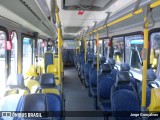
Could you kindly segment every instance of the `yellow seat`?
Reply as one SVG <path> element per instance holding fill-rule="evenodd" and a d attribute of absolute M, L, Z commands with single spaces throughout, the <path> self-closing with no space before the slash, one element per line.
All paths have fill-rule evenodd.
<path fill-rule="evenodd" d="M 54 64 L 54 53 L 52 52 L 46 52 L 44 55 L 44 72 L 47 73 L 47 69 L 48 65 L 53 64 Z"/>
<path fill-rule="evenodd" d="M 48 65 L 47 69 L 47 73 L 52 73 L 57 74 L 58 72 L 58 71 L 55 65 L 53 64 L 49 65 Z"/>
<path fill-rule="evenodd" d="M 8 77 L 7 82 L 7 86 L 5 91 L 5 95 L 16 94 L 22 94 L 20 95 L 29 94 L 30 93 L 30 89 L 26 86 L 25 86 L 24 82 L 24 78 L 22 74 L 12 74 Z"/>
<path fill-rule="evenodd" d="M 52 64 L 53 65 L 48 65 L 47 69 L 47 73 L 51 73 L 54 74 L 55 77 L 58 77 L 58 70 L 56 65 Z M 61 84 L 61 82 L 58 78 L 56 81 L 56 84 L 57 86 Z"/>
<path fill-rule="evenodd" d="M 58 89 L 54 88 L 50 89 L 52 88 L 45 88 L 47 89 L 42 89 L 42 93 L 51 93 L 55 94 L 60 95 L 60 91 Z"/>
<path fill-rule="evenodd" d="M 42 72 L 41 67 L 42 66 L 37 66 L 37 72 L 40 76 Z"/>
<path fill-rule="evenodd" d="M 33 65 L 31 65 L 28 71 L 27 73 L 26 71 L 25 75 L 28 77 L 33 76 L 33 77 L 37 77 L 38 75 L 36 71 L 36 67 Z"/>
<path fill-rule="evenodd" d="M 160 88 L 153 88 L 151 91 L 151 99 L 149 107 L 148 106 L 149 111 L 153 113 L 154 112 L 155 113 L 159 113 L 160 111 Z"/>
<path fill-rule="evenodd" d="M 30 90 L 31 93 L 35 93 L 37 89 L 40 85 L 38 81 L 29 79 L 28 79 L 23 82 L 25 82 L 25 86 L 27 86 Z M 27 92 L 23 93 L 26 94 L 26 93 Z"/>

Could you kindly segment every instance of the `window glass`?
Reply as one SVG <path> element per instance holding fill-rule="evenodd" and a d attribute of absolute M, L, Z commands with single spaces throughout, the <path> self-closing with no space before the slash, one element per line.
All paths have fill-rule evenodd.
<path fill-rule="evenodd" d="M 100 56 L 103 56 L 103 40 L 99 40 L 99 50 Z"/>
<path fill-rule="evenodd" d="M 151 46 L 150 55 L 150 62 L 152 69 L 155 69 L 153 70 L 157 73 L 157 77 L 160 78 L 160 68 L 159 70 L 160 66 L 159 68 L 160 64 L 159 65 L 160 61 L 159 63 L 160 58 L 159 60 L 160 55 L 159 57 L 160 51 L 160 32 L 154 32 L 156 33 L 152 33 L 150 37 L 150 48 Z"/>
<path fill-rule="evenodd" d="M 47 51 L 47 41 L 44 41 L 44 43 L 42 43 L 42 45 L 44 48 L 44 53 L 48 52 Z"/>
<path fill-rule="evenodd" d="M 112 40 L 113 45 L 113 49 L 114 53 L 113 51 L 113 57 L 116 61 L 116 63 L 123 63 L 124 61 L 124 42 L 123 37 L 116 37 L 118 38 L 113 38 L 113 42 Z"/>
<path fill-rule="evenodd" d="M 89 41 L 86 41 L 86 47 L 85 45 L 87 52 L 89 49 Z"/>
<path fill-rule="evenodd" d="M 32 64 L 35 65 L 36 63 L 36 59 L 35 58 L 37 57 L 35 57 L 37 54 L 37 52 L 35 48 L 35 40 L 32 39 L 31 43 L 32 47 Z"/>
<path fill-rule="evenodd" d="M 90 49 L 94 50 L 93 49 L 93 41 L 90 41 Z"/>
<path fill-rule="evenodd" d="M 109 53 L 108 47 L 108 43 L 109 39 L 104 39 L 104 56 L 107 60 L 108 59 Z"/>
<path fill-rule="evenodd" d="M 142 57 L 143 43 L 144 43 L 143 40 L 143 36 L 141 35 L 133 35 L 131 36 L 126 36 L 125 39 L 125 44 L 126 50 L 125 48 L 126 63 L 129 63 L 131 67 L 132 68 L 137 69 L 141 69 L 142 64 L 142 60 L 141 55 Z"/>
<path fill-rule="evenodd" d="M 11 34 L 12 47 L 11 54 L 11 74 L 17 73 L 17 45 L 18 39 L 17 41 L 17 36 L 16 32 L 13 31 Z"/>
<path fill-rule="evenodd" d="M 0 84 L 0 98 L 3 94 L 5 89 L 5 84 L 6 70 L 6 65 L 5 67 L 6 64 L 5 63 L 6 59 L 5 61 L 6 57 L 4 56 L 6 56 L 5 47 L 5 43 L 7 39 L 6 33 L 5 32 L 0 30 L 0 77 L 1 75 Z"/>
<path fill-rule="evenodd" d="M 97 45 L 96 47 L 97 43 L 96 45 L 96 40 L 93 41 L 94 46 L 93 50 L 94 48 L 94 52 L 96 55 L 97 51 Z"/>
<path fill-rule="evenodd" d="M 45 47 L 44 43 L 45 44 L 42 39 L 38 39 L 37 43 L 38 55 L 39 56 L 43 56 L 44 54 L 44 45 Z"/>
<path fill-rule="evenodd" d="M 33 54 L 32 43 L 32 39 L 30 38 L 24 37 L 23 40 L 23 57 L 22 61 L 23 59 L 22 68 L 23 73 L 27 72 L 28 71 L 30 66 L 32 63 L 32 54 L 33 56 L 32 52 Z"/>
<path fill-rule="evenodd" d="M 64 49 L 76 49 L 76 44 L 75 40 L 64 40 L 63 45 Z"/>

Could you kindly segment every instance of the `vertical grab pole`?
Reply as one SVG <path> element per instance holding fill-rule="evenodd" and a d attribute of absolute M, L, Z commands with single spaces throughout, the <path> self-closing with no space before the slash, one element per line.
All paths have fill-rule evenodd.
<path fill-rule="evenodd" d="M 99 47 L 99 33 L 97 32 L 96 44 L 97 48 L 97 96 L 96 100 L 97 98 L 96 102 L 96 108 L 99 109 L 97 107 L 99 106 L 97 104 L 99 104 L 99 99 L 98 92 L 99 94 L 98 90 L 99 92 L 98 84 L 99 78 L 98 80 L 99 76 L 99 71 L 100 61 L 99 52 L 100 54 Z"/>
<path fill-rule="evenodd" d="M 61 22 L 59 16 L 59 10 L 56 2 L 56 9 L 55 7 L 56 11 L 56 18 L 58 25 L 58 77 L 60 82 L 61 88 L 62 97 L 63 101 L 63 112 L 65 109 L 65 96 L 63 92 L 63 88 L 62 77 L 60 76 L 62 76 L 61 72 L 63 71 L 63 67 L 62 64 L 63 66 L 62 57 L 62 50 L 63 42 L 62 37 L 61 26 Z"/>
<path fill-rule="evenodd" d="M 97 33 L 97 37 L 96 41 L 97 45 L 97 71 L 99 71 L 99 63 L 100 65 L 99 61 L 100 63 L 99 51 L 100 53 L 99 48 L 99 33 Z"/>
<path fill-rule="evenodd" d="M 61 55 L 62 49 L 61 51 L 62 42 L 61 29 L 61 22 L 59 17 L 59 13 L 58 6 L 56 6 L 56 18 L 58 25 L 58 77 L 60 81 L 61 86 L 62 88 L 62 84 L 61 73 L 61 67 L 62 61 L 61 63 L 62 59 L 61 61 Z"/>
<path fill-rule="evenodd" d="M 147 19 L 148 9 L 150 7 L 146 7 L 145 11 L 144 22 L 144 43 L 143 54 L 143 58 L 142 56 L 143 60 L 143 69 L 142 84 L 142 96 L 141 107 L 141 111 L 144 111 L 142 112 L 146 111 L 146 93 L 147 79 L 147 65 L 148 61 L 147 60 L 148 56 L 147 58 L 148 54 L 148 32 L 149 32 L 148 28 L 149 24 Z"/>
<path fill-rule="evenodd" d="M 84 50 L 85 54 L 84 59 L 85 57 L 85 65 L 87 60 L 87 55 L 86 57 L 87 53 L 86 46 L 86 38 L 84 38 Z"/>

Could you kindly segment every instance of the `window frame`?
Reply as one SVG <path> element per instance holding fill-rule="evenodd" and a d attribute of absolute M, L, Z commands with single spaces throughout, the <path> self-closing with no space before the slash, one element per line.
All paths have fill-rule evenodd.
<path fill-rule="evenodd" d="M 6 75 L 5 73 L 5 83 L 7 83 L 7 79 L 9 75 L 10 71 L 10 56 L 9 58 L 10 54 L 10 51 L 5 49 L 5 69 L 6 67 L 5 71 Z M 6 41 L 9 40 L 9 32 L 7 28 L 2 26 L 0 26 L 0 30 L 4 32 L 5 32 L 6 36 Z"/>
<path fill-rule="evenodd" d="M 137 31 L 135 32 L 129 33 L 117 35 L 111 37 L 111 43 L 113 48 L 113 39 L 119 37 L 123 37 L 123 41 L 125 46 L 125 37 L 134 35 L 143 34 L 143 32 L 141 31 Z M 124 58 L 123 62 L 125 63 L 126 62 L 126 58 L 125 53 L 126 48 L 124 46 Z M 114 57 L 112 56 L 111 56 L 112 58 Z"/>
<path fill-rule="evenodd" d="M 150 57 L 149 56 L 151 52 L 150 45 L 151 40 L 150 42 L 151 38 L 151 35 L 156 32 L 160 32 L 160 28 L 155 28 L 150 30 L 149 31 L 148 41 L 149 39 L 148 43 L 149 42 L 148 55 L 148 68 L 150 69 L 151 68 L 149 64 L 150 64 Z"/>
<path fill-rule="evenodd" d="M 102 54 L 105 58 L 105 51 L 104 47 L 105 39 L 111 40 L 110 39 L 110 37 L 103 37 L 98 40 L 102 40 Z"/>
<path fill-rule="evenodd" d="M 21 65 L 22 69 L 21 67 L 22 70 L 22 74 L 23 72 L 23 39 L 26 37 L 33 39 L 31 40 L 35 39 L 35 36 L 23 33 L 21 33 L 21 42 L 22 40 L 21 45 L 21 49 L 22 47 L 21 52 L 21 58 L 22 60 Z M 34 54 L 33 55 L 34 50 L 33 47 L 33 43 L 31 47 L 32 47 L 32 59 L 31 64 L 35 63 L 34 62 L 33 56 Z M 36 42 L 36 41 L 35 40 L 35 42 Z M 34 45 L 34 47 L 35 47 L 35 46 Z"/>
<path fill-rule="evenodd" d="M 151 35 L 154 33 L 159 32 L 160 34 L 160 28 L 156 28 L 149 30 L 149 32 L 148 41 L 149 39 L 148 43 L 149 42 L 148 55 L 148 64 L 147 62 L 148 66 L 148 70 L 149 69 L 151 68 L 150 61 L 151 48 L 150 44 L 151 46 Z M 160 76 L 158 75 L 157 74 L 158 73 L 160 72 L 160 68 L 157 68 L 157 73 L 156 74 L 157 76 L 157 80 L 160 81 Z M 160 61 L 159 59 L 158 62 Z M 160 64 L 160 63 L 159 62 L 159 64 Z"/>
<path fill-rule="evenodd" d="M 16 58 L 15 57 L 16 61 L 16 74 L 18 71 L 18 46 L 16 49 L 17 54 L 16 52 L 17 55 L 15 56 Z M 17 46 L 18 44 L 18 32 L 15 30 L 11 30 L 10 33 L 15 32 L 16 33 L 17 41 Z M 11 53 L 10 55 L 10 74 L 11 72 Z M 11 33 L 10 36 L 8 37 L 11 37 Z M 10 38 L 11 42 L 13 41 L 11 40 Z M 13 46 L 12 45 L 12 47 L 13 47 Z"/>

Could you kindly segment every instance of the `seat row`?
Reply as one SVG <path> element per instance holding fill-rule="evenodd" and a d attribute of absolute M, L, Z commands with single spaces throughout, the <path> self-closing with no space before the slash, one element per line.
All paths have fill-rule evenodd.
<path fill-rule="evenodd" d="M 114 59 L 110 59 L 106 62 L 105 58 L 103 57 L 100 58 L 100 69 L 98 72 L 97 67 L 97 61 L 95 55 L 91 54 L 87 54 L 87 61 L 84 65 L 83 59 L 83 55 L 81 53 L 81 62 L 78 63 L 80 67 L 78 67 L 79 75 L 81 81 L 84 81 L 84 84 L 88 89 L 89 96 L 94 98 L 94 105 L 96 109 L 100 108 L 103 111 L 107 113 L 112 113 L 112 115 L 120 114 L 116 116 L 123 116 L 121 113 L 115 111 L 136 111 L 139 113 L 141 110 L 140 104 L 141 102 L 142 94 L 141 96 L 142 90 L 142 82 L 135 79 L 133 75 L 130 71 L 130 67 L 128 63 L 124 63 L 120 65 L 120 70 L 117 69 L 119 68 L 115 66 L 115 61 Z M 156 76 L 154 72 L 151 69 L 147 71 L 147 99 L 146 97 L 147 103 L 147 107 L 150 111 L 154 109 L 155 109 L 160 111 L 160 107 L 159 105 L 154 105 L 153 100 L 157 101 L 160 100 L 160 96 L 155 96 L 155 94 L 159 91 L 160 93 L 160 89 L 152 87 L 152 85 L 156 85 L 156 87 L 160 87 L 159 86 L 156 81 Z M 128 119 L 134 119 L 134 117 L 128 117 Z M 118 119 L 122 119 L 124 118 L 118 117 L 116 118 Z M 158 109 L 156 108 L 159 106 L 159 108 Z"/>
<path fill-rule="evenodd" d="M 30 89 L 25 86 L 24 81 L 23 75 L 19 74 L 13 75 L 10 76 L 7 81 L 7 86 L 5 94 L 3 98 L 1 99 L 0 104 L 0 111 L 12 111 L 20 113 L 34 112 L 35 113 L 40 112 L 42 115 L 37 118 L 31 118 L 34 119 L 43 119 L 53 118 L 51 119 L 56 118 L 56 120 L 61 120 L 63 119 L 62 112 L 64 111 L 64 107 L 63 98 L 60 91 L 57 87 L 54 77 L 54 75 L 52 74 L 46 73 L 48 74 L 42 74 L 39 78 L 39 82 L 40 86 L 36 89 L 35 93 L 30 94 Z M 23 90 L 24 90 L 28 92 L 28 94 L 18 94 Z M 18 120 L 19 118 L 14 116 L 13 119 L 14 119 Z M 5 117 L 1 117 L 5 120 L 7 118 Z M 16 93 L 11 91 L 15 91 L 16 89 Z M 25 117 L 29 117 L 30 119 L 30 115 Z M 50 115 L 49 113 L 50 111 Z"/>

